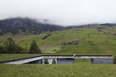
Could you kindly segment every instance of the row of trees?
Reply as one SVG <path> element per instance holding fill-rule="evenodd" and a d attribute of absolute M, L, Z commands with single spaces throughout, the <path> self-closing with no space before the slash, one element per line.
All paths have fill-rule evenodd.
<path fill-rule="evenodd" d="M 2 44 L 4 45 L 0 45 L 0 53 L 9 53 L 7 54 L 13 53 L 11 54 L 19 53 L 23 53 L 36 54 L 41 54 L 41 50 L 40 49 L 37 45 L 36 41 L 34 39 L 32 42 L 30 48 L 28 52 L 24 52 L 25 50 L 25 49 L 21 47 L 17 44 L 15 44 L 15 41 L 11 38 L 7 38 L 7 40 Z"/>

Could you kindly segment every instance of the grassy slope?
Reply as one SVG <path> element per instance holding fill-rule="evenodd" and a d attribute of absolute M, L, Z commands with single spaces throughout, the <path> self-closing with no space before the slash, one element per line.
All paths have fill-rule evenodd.
<path fill-rule="evenodd" d="M 14 65 L 0 64 L 0 77 L 115 77 L 116 75 L 116 68 L 115 70 L 116 66 L 114 65 L 89 65 L 91 64 L 84 65 L 82 64 L 83 65 L 76 64 L 78 65 L 74 64 L 76 65 L 34 65 L 36 64 L 32 65 L 31 64 L 29 65 Z"/>
<path fill-rule="evenodd" d="M 115 36 L 111 34 L 104 34 L 105 30 L 104 32 L 100 32 L 95 29 L 97 28 L 90 29 L 92 28 L 81 28 L 83 29 L 78 31 L 80 32 L 76 34 L 78 35 L 77 39 L 79 39 L 79 43 L 78 47 L 75 45 L 68 45 L 63 48 L 65 49 L 63 49 L 58 53 L 70 53 L 85 54 L 83 53 L 87 54 L 85 53 L 90 54 L 104 54 L 102 53 L 106 54 L 104 53 L 109 54 L 116 53 L 115 50 L 116 50 L 115 45 L 116 47 L 116 39 L 115 41 L 116 36 Z M 107 43 L 105 43 L 105 41 L 110 41 Z M 106 31 L 110 32 L 109 30 Z M 88 42 L 91 41 L 91 43 Z M 89 34 L 90 36 L 87 35 Z"/>
<path fill-rule="evenodd" d="M 110 27 L 104 26 L 106 27 L 102 29 L 102 32 L 97 30 L 97 27 L 100 27 L 102 26 L 98 26 L 96 27 L 92 27 L 90 28 L 86 27 L 80 28 L 70 29 L 58 31 L 52 32 L 52 35 L 47 38 L 48 39 L 42 40 L 43 37 L 49 33 L 49 32 L 44 33 L 40 35 L 21 35 L 11 36 L 19 45 L 25 48 L 26 48 L 26 45 L 24 44 L 27 44 L 27 48 L 29 49 L 30 44 L 33 39 L 35 39 L 37 41 L 38 45 L 41 49 L 43 53 L 49 53 L 66 54 L 75 54 L 73 53 L 78 54 L 116 54 L 116 35 L 113 35 L 113 33 L 116 33 L 116 27 Z M 79 44 L 77 48 L 77 45 L 67 45 L 63 47 L 63 50 L 61 44 L 65 42 L 67 42 L 67 43 L 72 41 L 75 40 L 73 41 L 78 40 L 79 40 Z M 8 36 L 9 38 L 9 33 L 7 36 L 7 34 L 3 36 L 0 36 L 0 42 L 4 41 Z M 57 51 L 58 52 L 53 52 L 53 49 L 56 49 Z M 91 43 L 89 42 L 90 40 L 91 42 Z M 108 43 L 105 42 L 108 41 Z"/>

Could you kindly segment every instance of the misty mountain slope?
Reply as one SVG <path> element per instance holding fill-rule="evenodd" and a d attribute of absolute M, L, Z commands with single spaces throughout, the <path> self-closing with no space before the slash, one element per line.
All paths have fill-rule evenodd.
<path fill-rule="evenodd" d="M 39 34 L 43 32 L 49 31 L 53 31 L 62 29 L 63 27 L 55 25 L 49 24 L 44 24 L 40 22 L 38 22 L 35 20 L 27 18 L 9 18 L 11 19 L 0 20 L 0 35 L 2 35 L 6 33 L 10 32 L 15 35 L 18 34 L 22 33 L 25 34 Z"/>
<path fill-rule="evenodd" d="M 38 45 L 42 51 L 42 53 L 46 53 L 63 54 L 116 54 L 116 26 L 97 25 L 92 25 L 94 26 L 86 26 L 78 28 L 72 27 L 71 29 L 71 27 L 67 29 L 67 28 L 63 30 L 50 32 L 43 33 L 39 35 L 27 35 L 23 36 L 19 35 L 11 36 L 8 34 L 9 35 L 4 35 L 0 36 L 0 43 L 3 43 L 4 40 L 9 37 L 12 37 L 16 42 L 17 43 L 24 48 L 28 47 L 27 48 L 29 49 L 31 42 L 34 38 L 36 40 Z"/>

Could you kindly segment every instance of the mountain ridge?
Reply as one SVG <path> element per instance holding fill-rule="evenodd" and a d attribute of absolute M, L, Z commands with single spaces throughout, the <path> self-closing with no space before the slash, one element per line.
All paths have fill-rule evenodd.
<path fill-rule="evenodd" d="M 2 35 L 6 33 L 10 32 L 15 35 L 18 34 L 20 34 L 20 30 L 22 32 L 24 32 L 24 34 L 39 34 L 43 32 L 49 31 L 53 32 L 51 31 L 59 30 L 63 28 L 62 26 L 52 24 L 46 23 L 37 22 L 35 19 L 26 18 L 22 18 L 18 17 L 16 18 L 11 18 L 3 20 L 0 20 L 0 35 Z"/>

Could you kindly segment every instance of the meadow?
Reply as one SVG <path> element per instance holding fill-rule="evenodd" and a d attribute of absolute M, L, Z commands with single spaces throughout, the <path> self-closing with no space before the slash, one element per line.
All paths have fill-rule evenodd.
<path fill-rule="evenodd" d="M 116 71 L 115 73 L 116 69 L 115 70 L 116 66 L 116 65 L 101 65 L 103 64 L 99 65 L 93 64 L 94 65 L 88 64 L 78 64 L 72 65 L 74 64 L 70 65 L 67 64 L 63 65 L 47 65 L 43 64 L 45 65 L 32 64 L 18 65 L 14 65 L 0 64 L 0 77 L 115 77 L 116 75 Z"/>

